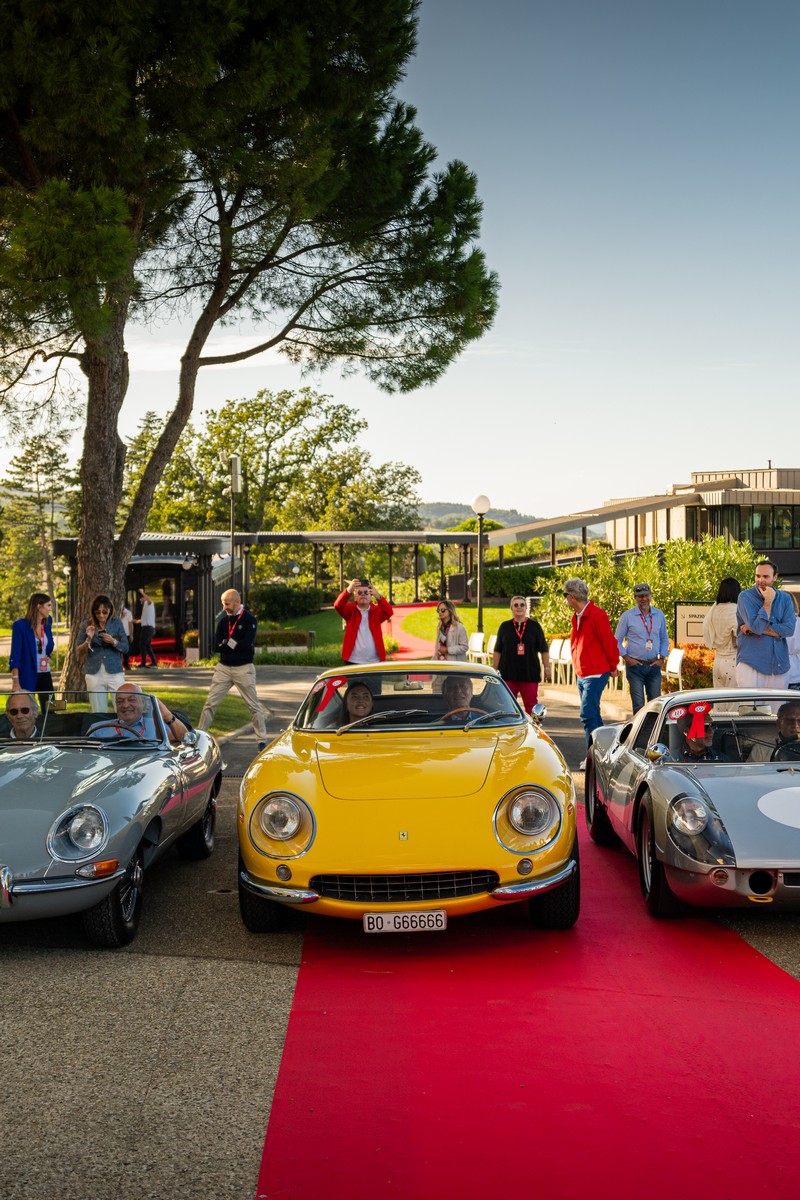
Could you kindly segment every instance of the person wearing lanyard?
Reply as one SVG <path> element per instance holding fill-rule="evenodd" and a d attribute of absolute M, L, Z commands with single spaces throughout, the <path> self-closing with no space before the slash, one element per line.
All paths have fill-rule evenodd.
<path fill-rule="evenodd" d="M 662 694 L 662 666 L 669 654 L 669 641 L 665 617 L 662 611 L 651 606 L 651 587 L 645 583 L 635 584 L 633 591 L 635 606 L 622 614 L 615 631 L 620 654 L 624 661 L 634 715 L 648 701 Z"/>
<path fill-rule="evenodd" d="M 12 623 L 11 646 L 9 661 L 12 692 L 21 690 L 36 693 L 42 703 L 45 694 L 53 691 L 50 660 L 54 647 L 51 612 L 52 604 L 50 597 L 46 593 L 36 592 L 29 599 L 26 616 Z"/>
<path fill-rule="evenodd" d="M 527 602 L 523 596 L 513 596 L 510 602 L 512 619 L 503 622 L 499 627 L 493 653 L 493 664 L 514 695 L 520 696 L 526 712 L 531 713 L 538 699 L 538 686 L 541 679 L 540 656 L 546 682 L 550 681 L 550 664 L 547 641 L 541 626 L 535 619 L 527 617 Z"/>
<path fill-rule="evenodd" d="M 219 656 L 198 725 L 201 730 L 209 730 L 218 705 L 230 689 L 235 685 L 251 713 L 260 751 L 266 746 L 267 734 L 264 711 L 257 697 L 254 659 L 257 618 L 244 607 L 239 592 L 231 588 L 222 595 L 223 611 L 216 626 L 215 645 Z"/>
<path fill-rule="evenodd" d="M 567 605 L 572 610 L 571 650 L 580 701 L 580 718 L 583 725 L 588 749 L 594 729 L 602 727 L 601 698 L 609 678 L 618 676 L 619 653 L 607 613 L 589 600 L 588 584 L 580 578 L 570 578 L 563 583 L 563 591 Z M 584 771 L 586 764 L 585 757 L 578 768 Z"/>

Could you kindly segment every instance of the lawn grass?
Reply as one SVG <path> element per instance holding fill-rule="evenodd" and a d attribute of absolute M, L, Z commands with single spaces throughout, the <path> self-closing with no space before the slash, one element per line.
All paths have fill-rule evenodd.
<path fill-rule="evenodd" d="M 432 644 L 438 620 L 435 609 L 429 608 L 410 613 L 402 622 L 402 629 L 412 636 L 430 639 Z M 496 632 L 501 622 L 510 618 L 510 608 L 506 605 L 483 605 L 483 629 L 487 636 Z M 473 604 L 458 604 L 457 612 L 469 635 L 477 631 L 477 607 Z"/>

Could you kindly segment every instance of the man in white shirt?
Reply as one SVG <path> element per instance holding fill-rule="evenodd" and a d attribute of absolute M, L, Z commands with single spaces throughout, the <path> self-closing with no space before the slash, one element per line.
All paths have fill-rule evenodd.
<path fill-rule="evenodd" d="M 139 620 L 140 626 L 140 649 L 141 659 L 140 668 L 145 668 L 151 665 L 157 667 L 157 661 L 152 646 L 152 640 L 156 631 L 156 625 L 155 604 L 151 597 L 145 592 L 144 588 L 139 588 L 138 591 L 142 606 L 141 616 Z M 149 656 L 151 663 L 147 662 Z"/>
<path fill-rule="evenodd" d="M 131 652 L 133 645 L 133 631 L 134 621 L 132 611 L 123 603 L 119 617 L 124 629 L 128 642 L 128 652 L 123 655 L 123 668 L 128 669 L 130 665 Z"/>

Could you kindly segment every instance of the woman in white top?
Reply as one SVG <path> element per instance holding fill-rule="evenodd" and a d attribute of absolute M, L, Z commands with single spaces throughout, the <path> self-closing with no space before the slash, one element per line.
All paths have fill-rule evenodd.
<path fill-rule="evenodd" d="M 458 617 L 453 603 L 448 600 L 439 600 L 437 607 L 439 621 L 436 633 L 433 658 L 438 660 L 459 661 L 466 661 L 469 641 L 467 632 L 465 627 Z"/>
<path fill-rule="evenodd" d="M 793 634 L 787 638 L 787 646 L 790 658 L 790 666 L 788 675 L 786 679 L 786 686 L 794 690 L 800 691 L 800 617 L 798 617 L 798 602 L 794 593 L 788 593 L 792 602 L 795 613 L 795 629 Z"/>
<path fill-rule="evenodd" d="M 703 624 L 703 640 L 705 645 L 716 652 L 713 667 L 713 687 L 736 687 L 735 672 L 737 641 L 737 602 L 741 587 L 738 581 L 732 577 L 725 577 L 719 586 L 716 602 L 705 616 Z"/>

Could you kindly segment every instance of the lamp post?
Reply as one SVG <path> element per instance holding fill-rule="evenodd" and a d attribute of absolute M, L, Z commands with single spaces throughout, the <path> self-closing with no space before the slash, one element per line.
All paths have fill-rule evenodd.
<path fill-rule="evenodd" d="M 480 494 L 472 501 L 472 508 L 478 519 L 478 549 L 477 572 L 477 631 L 483 634 L 483 520 L 490 507 L 490 502 L 487 496 Z"/>
<path fill-rule="evenodd" d="M 235 496 L 242 491 L 241 470 L 241 460 L 239 455 L 231 455 L 229 460 L 230 472 L 230 537 L 231 589 L 235 588 L 235 561 L 234 557 L 235 549 Z"/>

